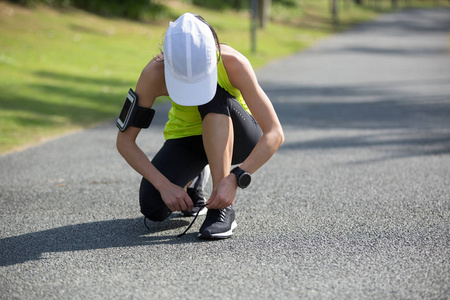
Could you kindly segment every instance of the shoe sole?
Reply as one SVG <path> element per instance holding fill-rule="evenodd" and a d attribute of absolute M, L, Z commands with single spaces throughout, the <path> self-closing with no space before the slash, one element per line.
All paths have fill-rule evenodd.
<path fill-rule="evenodd" d="M 184 215 L 182 216 L 188 217 L 192 217 L 196 215 L 198 213 L 187 210 L 183 210 L 180 212 Z M 198 215 L 201 216 L 205 215 L 208 211 L 208 210 L 205 206 L 199 213 Z"/>
<path fill-rule="evenodd" d="M 199 233 L 198 238 L 203 239 L 224 239 L 228 238 L 232 236 L 233 232 L 237 226 L 237 225 L 236 221 L 233 221 L 231 227 L 231 229 L 225 232 L 211 234 L 210 232 Z"/>
<path fill-rule="evenodd" d="M 198 213 L 189 212 L 191 211 L 182 211 L 183 216 L 188 217 L 192 217 L 196 215 Z M 208 209 L 207 208 L 203 208 L 198 215 L 201 216 L 206 214 Z"/>

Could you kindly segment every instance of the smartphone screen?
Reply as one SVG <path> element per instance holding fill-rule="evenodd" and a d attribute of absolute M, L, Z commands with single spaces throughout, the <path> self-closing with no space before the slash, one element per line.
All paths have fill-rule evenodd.
<path fill-rule="evenodd" d="M 128 113 L 130 109 L 132 103 L 130 99 L 127 97 L 121 112 L 119 117 L 120 121 L 124 124 Z"/>

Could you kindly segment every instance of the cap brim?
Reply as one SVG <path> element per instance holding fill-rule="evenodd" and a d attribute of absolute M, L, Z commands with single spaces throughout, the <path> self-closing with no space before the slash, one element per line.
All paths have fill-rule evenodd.
<path fill-rule="evenodd" d="M 185 81 L 181 81 L 174 77 L 166 67 L 165 76 L 166 86 L 170 97 L 174 102 L 180 105 L 187 106 L 197 106 L 205 104 L 212 100 L 216 92 L 217 88 L 217 66 L 214 66 L 214 68 L 209 75 L 196 82 L 190 83 L 186 83 Z"/>

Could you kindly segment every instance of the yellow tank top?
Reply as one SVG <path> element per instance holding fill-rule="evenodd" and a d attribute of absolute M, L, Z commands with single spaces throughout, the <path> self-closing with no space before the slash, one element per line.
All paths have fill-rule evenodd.
<path fill-rule="evenodd" d="M 179 138 L 198 135 L 202 135 L 202 120 L 197 106 L 184 106 L 177 104 L 171 100 L 172 104 L 172 107 L 169 112 L 169 121 L 166 123 L 164 131 L 164 136 L 166 140 Z M 220 58 L 217 66 L 218 78 L 218 84 L 236 98 L 243 108 L 248 112 L 250 112 L 244 100 L 240 91 L 236 88 L 232 86 L 225 69 L 222 59 Z"/>

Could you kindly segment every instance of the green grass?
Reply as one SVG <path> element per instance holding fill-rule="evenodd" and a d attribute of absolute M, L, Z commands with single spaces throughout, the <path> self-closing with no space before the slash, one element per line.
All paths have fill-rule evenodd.
<path fill-rule="evenodd" d="M 102 18 L 75 10 L 59 11 L 41 7 L 32 10 L 1 3 L 0 32 L 0 86 L 1 90 L 0 103 L 0 153 L 4 153 L 30 144 L 34 144 L 53 136 L 90 126 L 113 117 L 120 108 L 120 103 L 129 87 L 133 88 L 142 68 L 157 51 L 162 28 L 126 21 Z"/>
<path fill-rule="evenodd" d="M 335 31 L 329 19 L 328 0 L 298 0 L 295 9 L 278 6 L 274 6 L 275 22 L 270 23 L 267 28 L 258 32 L 258 54 L 251 54 L 249 34 L 250 23 L 248 13 L 232 11 L 215 11 L 197 7 L 181 1 L 162 1 L 170 4 L 164 17 L 152 22 L 145 23 L 119 19 L 102 17 L 71 8 L 57 9 L 40 6 L 30 9 L 0 1 L 0 154 L 20 149 L 58 135 L 88 127 L 115 118 L 120 109 L 127 90 L 135 85 L 142 69 L 152 57 L 158 53 L 168 20 L 188 11 L 201 14 L 216 28 L 221 41 L 233 46 L 249 58 L 256 69 L 269 61 L 299 51 Z M 372 9 L 351 7 L 341 11 L 341 29 L 374 17 L 377 13 Z"/>

